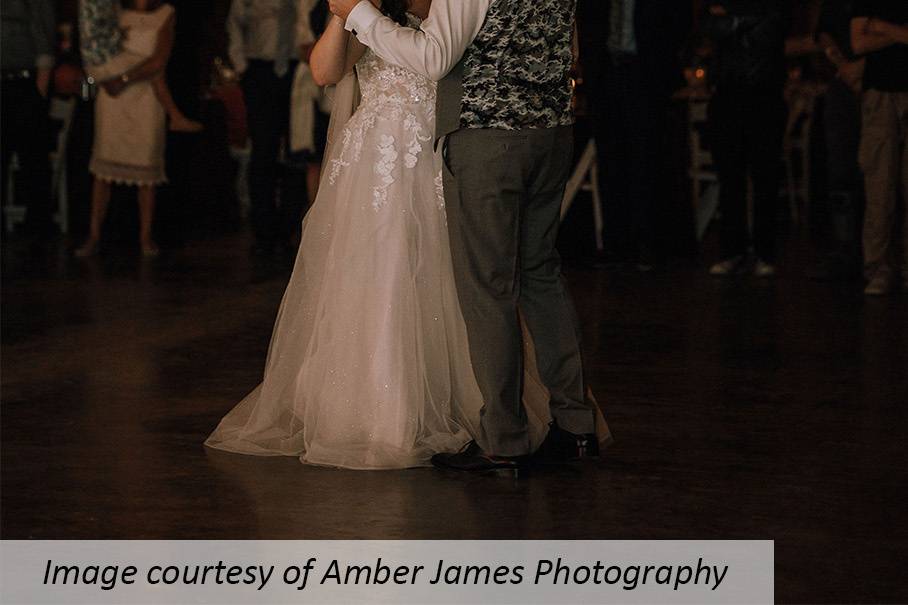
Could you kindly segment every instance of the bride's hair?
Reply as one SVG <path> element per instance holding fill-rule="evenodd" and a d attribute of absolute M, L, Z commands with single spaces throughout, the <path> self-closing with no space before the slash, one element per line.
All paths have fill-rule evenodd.
<path fill-rule="evenodd" d="M 403 26 L 406 26 L 408 22 L 406 13 L 409 7 L 409 0 L 382 0 L 381 5 L 381 11 L 394 21 Z"/>

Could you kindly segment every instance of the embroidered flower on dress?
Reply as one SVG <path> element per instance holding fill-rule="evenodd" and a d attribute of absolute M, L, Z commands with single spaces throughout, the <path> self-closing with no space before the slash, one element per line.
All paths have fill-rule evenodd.
<path fill-rule="evenodd" d="M 439 170 L 434 180 L 437 199 L 437 205 L 439 210 L 445 210 L 445 203 L 443 181 L 443 175 L 441 170 Z"/>
<path fill-rule="evenodd" d="M 341 172 L 360 161 L 368 133 L 379 122 L 394 122 L 398 133 L 403 128 L 399 141 L 388 133 L 380 135 L 375 149 L 378 155 L 373 167 L 377 182 L 373 184 L 372 208 L 378 212 L 390 202 L 389 188 L 395 181 L 394 172 L 401 154 L 404 168 L 413 169 L 419 164 L 420 156 L 425 152 L 424 143 L 433 140 L 428 127 L 434 116 L 435 84 L 423 77 L 383 61 L 368 49 L 356 67 L 359 78 L 363 100 L 359 108 L 344 129 L 337 155 L 329 161 L 328 182 L 334 186 Z"/>
<path fill-rule="evenodd" d="M 381 184 L 374 187 L 373 192 L 373 208 L 378 211 L 387 204 L 388 199 L 387 190 L 390 185 L 394 183 L 394 178 L 392 175 L 398 155 L 398 153 L 395 148 L 395 140 L 393 136 L 384 133 L 380 138 L 377 150 L 380 156 L 374 167 L 375 174 L 379 176 Z"/>
<path fill-rule="evenodd" d="M 421 124 L 414 114 L 408 114 L 404 122 L 404 128 L 408 131 L 412 133 L 413 137 L 409 143 L 405 159 L 405 166 L 408 168 L 414 168 L 418 161 L 418 156 L 423 150 L 422 141 L 429 141 L 431 137 L 423 134 L 423 129 Z"/>

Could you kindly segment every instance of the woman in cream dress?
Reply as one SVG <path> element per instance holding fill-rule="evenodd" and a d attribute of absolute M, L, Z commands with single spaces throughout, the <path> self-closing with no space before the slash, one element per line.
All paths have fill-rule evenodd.
<path fill-rule="evenodd" d="M 165 167 L 166 113 L 154 90 L 153 81 L 160 76 L 169 58 L 174 36 L 174 8 L 157 0 L 134 0 L 120 15 L 120 23 L 126 34 L 123 48 L 156 60 L 128 72 L 119 79 L 102 87 L 96 102 L 95 115 L 95 137 L 90 169 L 94 177 L 91 229 L 88 241 L 75 253 L 79 256 L 91 256 L 97 252 L 113 183 L 138 187 L 140 221 L 140 240 L 143 254 L 154 257 L 159 251 L 151 235 L 157 186 L 166 182 Z M 155 73 L 147 73 L 156 67 Z"/>

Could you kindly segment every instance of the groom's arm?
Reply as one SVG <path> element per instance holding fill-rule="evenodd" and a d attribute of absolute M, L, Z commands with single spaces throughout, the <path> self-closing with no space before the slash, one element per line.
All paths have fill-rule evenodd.
<path fill-rule="evenodd" d="M 435 80 L 442 80 L 460 60 L 483 26 L 491 0 L 434 0 L 428 16 L 419 30 L 401 26 L 385 16 L 369 0 L 363 0 L 354 7 L 347 18 L 345 27 L 356 35 L 358 39 L 385 60 Z"/>

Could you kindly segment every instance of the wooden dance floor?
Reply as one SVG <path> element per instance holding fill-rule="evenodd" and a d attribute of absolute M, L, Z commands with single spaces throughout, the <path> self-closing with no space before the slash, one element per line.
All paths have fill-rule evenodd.
<path fill-rule="evenodd" d="M 590 379 L 617 440 L 599 462 L 536 471 L 520 478 L 447 474 L 431 469 L 390 472 L 359 472 L 302 466 L 296 459 L 246 457 L 207 450 L 201 444 L 220 417 L 258 383 L 287 272 L 283 268 L 256 268 L 246 257 L 246 242 L 237 235 L 197 244 L 148 264 L 122 251 L 84 264 L 58 256 L 38 262 L 24 249 L 4 249 L 2 358 L 2 533 L 4 538 L 520 538 L 775 539 L 777 599 L 788 602 L 908 601 L 904 565 L 908 557 L 908 295 L 866 301 L 856 285 L 810 283 L 797 253 L 789 254 L 784 273 L 774 284 L 713 280 L 695 263 L 677 265 L 648 276 L 626 270 L 568 268 L 583 325 Z"/>

